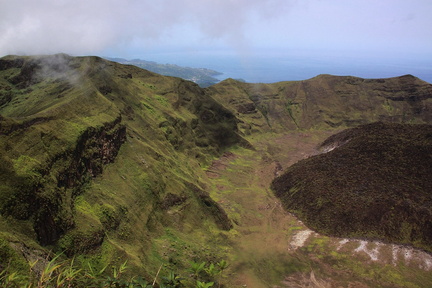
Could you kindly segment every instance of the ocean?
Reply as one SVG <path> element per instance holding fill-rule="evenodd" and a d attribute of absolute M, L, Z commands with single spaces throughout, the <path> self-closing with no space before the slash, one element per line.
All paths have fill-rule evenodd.
<path fill-rule="evenodd" d="M 365 78 L 386 78 L 410 74 L 432 84 L 432 58 L 426 59 L 419 57 L 379 57 L 375 55 L 367 56 L 363 55 L 359 56 L 339 55 L 322 53 L 318 54 L 294 53 L 228 53 L 217 51 L 191 51 L 189 52 L 163 52 L 140 55 L 142 59 L 165 64 L 174 64 L 187 67 L 212 69 L 223 73 L 215 78 L 222 80 L 227 78 L 242 79 L 247 82 L 254 83 L 270 83 L 282 81 L 303 80 L 309 79 L 321 74 L 328 74 L 344 76 L 355 76 Z"/>

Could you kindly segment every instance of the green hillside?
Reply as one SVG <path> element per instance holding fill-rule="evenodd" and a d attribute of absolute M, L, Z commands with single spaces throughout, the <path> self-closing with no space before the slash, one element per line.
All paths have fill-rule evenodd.
<path fill-rule="evenodd" d="M 311 79 L 302 81 L 281 82 L 269 84 L 258 84 L 242 83 L 229 79 L 209 88 L 210 95 L 232 111 L 243 121 L 239 127 L 246 134 L 258 131 L 266 131 L 271 130 L 277 132 L 300 129 L 322 129 L 351 127 L 378 121 L 405 123 L 432 123 L 432 85 L 411 75 L 385 79 L 365 79 L 349 76 L 320 75 Z"/>
<path fill-rule="evenodd" d="M 2 182 L 0 208 L 2 215 L 2 239 L 23 242 L 30 247 L 47 246 L 55 252 L 63 252 L 70 256 L 91 251 L 90 261 L 105 263 L 128 255 L 130 264 L 141 267 L 143 261 L 158 265 L 163 249 L 160 245 L 174 245 L 179 237 L 186 246 L 190 240 L 195 248 L 187 253 L 203 259 L 207 258 L 200 247 L 210 240 L 212 229 L 230 230 L 232 224 L 218 204 L 210 198 L 200 177 L 199 168 L 221 153 L 228 146 L 245 142 L 237 133 L 235 117 L 219 104 L 204 94 L 196 84 L 173 78 L 166 78 L 141 69 L 109 62 L 96 57 L 72 58 L 65 55 L 45 57 L 5 57 L 0 61 L 2 96 L 4 102 L 1 108 L 1 132 Z M 217 252 L 214 257 L 224 256 Z M 219 241 L 216 236 L 210 241 Z"/>
<path fill-rule="evenodd" d="M 417 288 L 423 282 L 432 283 L 428 271 L 401 263 L 401 268 L 387 267 L 386 274 L 374 266 L 365 270 L 358 269 L 366 262 L 360 257 L 344 262 L 347 256 L 326 252 L 334 241 L 316 236 L 316 246 L 287 252 L 287 246 L 299 229 L 306 229 L 284 210 L 269 189 L 273 178 L 291 165 L 315 152 L 315 146 L 329 136 L 347 128 L 378 121 L 418 124 L 432 124 L 432 85 L 410 75 L 387 79 L 367 79 L 321 75 L 308 80 L 267 84 L 250 84 L 228 79 L 205 89 L 179 78 L 163 76 L 131 65 L 124 65 L 95 57 L 74 57 L 58 54 L 49 56 L 7 56 L 0 59 L 0 282 L 8 275 L 42 275 L 50 260 L 72 264 L 83 273 L 103 270 L 102 276 L 112 275 L 126 261 L 128 269 L 124 276 L 139 275 L 151 283 L 155 278 L 160 288 L 172 271 L 184 276 L 183 287 L 192 287 L 200 279 L 221 287 L 292 287 L 293 283 L 309 283 L 313 274 L 324 283 L 346 287 L 363 281 L 369 287 L 402 287 L 406 284 Z M 223 275 L 211 269 L 224 261 L 230 263 Z M 379 271 L 383 276 L 378 280 L 370 275 Z M 201 273 L 190 271 L 204 263 Z M 392 230 L 393 235 L 407 230 Z"/>

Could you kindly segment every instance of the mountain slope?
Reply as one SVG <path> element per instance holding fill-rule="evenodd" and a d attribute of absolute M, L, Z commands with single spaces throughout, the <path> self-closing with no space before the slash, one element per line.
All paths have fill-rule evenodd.
<path fill-rule="evenodd" d="M 389 124 L 375 123 L 344 131 L 331 137 L 321 145 L 324 151 L 331 151 L 301 161 L 290 167 L 284 174 L 273 181 L 272 188 L 288 210 L 294 213 L 313 229 L 328 234 L 344 237 L 367 237 L 399 243 L 407 243 L 431 251 L 432 229 L 432 182 L 430 176 L 432 172 L 432 125 Z"/>
<path fill-rule="evenodd" d="M 160 267 L 188 273 L 189 261 L 214 263 L 224 258 L 230 262 L 230 277 L 222 279 L 228 287 L 237 287 L 251 282 L 250 287 L 278 286 L 289 273 L 300 273 L 311 267 L 327 267 L 334 258 L 322 264 L 302 252 L 301 258 L 287 252 L 287 245 L 296 230 L 295 219 L 280 208 L 279 202 L 267 189 L 272 178 L 284 168 L 307 155 L 319 141 L 343 128 L 381 120 L 399 122 L 430 123 L 431 85 L 411 76 L 374 80 L 323 75 L 305 81 L 258 84 L 243 83 L 230 79 L 204 89 L 193 83 L 177 78 L 163 76 L 132 66 L 115 63 L 96 57 L 74 57 L 61 54 L 49 56 L 8 56 L 0 59 L 0 256 L 11 261 L 17 270 L 27 272 L 29 262 L 45 263 L 51 251 L 75 259 L 77 264 L 87 268 L 89 263 L 99 269 L 127 261 L 131 272 L 153 280 Z M 276 218 L 289 222 L 273 225 Z M 357 282 L 367 277 L 357 273 Z M 271 238 L 275 247 L 265 244 Z M 0 268 L 7 266 L 5 259 Z M 320 276 L 331 277 L 323 272 Z"/>
<path fill-rule="evenodd" d="M 242 83 L 229 79 L 214 85 L 209 88 L 210 95 L 232 111 L 241 121 L 239 128 L 246 134 L 257 132 L 269 131 L 280 132 L 297 129 L 320 129 L 352 127 L 358 125 L 379 121 L 406 123 L 432 123 L 432 85 L 410 75 L 385 79 L 365 79 L 349 76 L 320 75 L 309 80 L 263 84 Z"/>
<path fill-rule="evenodd" d="M 61 55 L 30 57 L 5 57 L 0 60 L 0 81 L 2 97 L 0 134 L 2 173 L 0 211 L 3 219 L 1 229 L 3 238 L 9 241 L 17 241 L 33 247 L 52 245 L 53 249 L 71 255 L 97 250 L 103 257 L 95 262 L 108 263 L 121 256 L 130 255 L 133 265 L 140 267 L 161 251 L 149 239 L 170 233 L 174 239 L 183 233 L 194 235 L 194 227 L 200 227 L 199 232 L 214 229 L 229 230 L 232 224 L 218 204 L 211 199 L 199 178 L 198 165 L 204 165 L 230 145 L 246 143 L 238 134 L 234 115 L 210 98 L 195 84 L 175 78 L 165 77 L 135 67 L 121 65 L 94 57 L 75 58 Z M 206 235 L 193 239 L 196 244 L 191 252 L 201 254 L 198 247 L 208 241 Z M 153 271 L 158 261 L 152 261 L 146 269 Z M 141 257 L 139 251 L 151 251 Z M 6 220 L 14 224 L 9 227 Z M 31 241 L 22 239 L 30 236 Z"/>

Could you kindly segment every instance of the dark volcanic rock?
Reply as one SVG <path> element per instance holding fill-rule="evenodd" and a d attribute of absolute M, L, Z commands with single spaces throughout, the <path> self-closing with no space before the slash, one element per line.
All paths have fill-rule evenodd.
<path fill-rule="evenodd" d="M 303 160 L 290 167 L 284 174 L 273 181 L 272 188 L 275 193 L 282 201 L 285 208 L 299 216 L 310 227 L 326 234 L 348 237 L 363 237 L 376 238 L 399 243 L 409 243 L 415 246 L 432 251 L 432 165 L 432 125 L 412 125 L 375 123 L 348 130 L 331 137 L 323 143 L 322 149 L 329 152 Z"/>
<path fill-rule="evenodd" d="M 248 114 L 257 113 L 256 107 L 255 107 L 254 103 L 246 103 L 237 106 L 237 111 L 240 113 L 244 114 Z"/>

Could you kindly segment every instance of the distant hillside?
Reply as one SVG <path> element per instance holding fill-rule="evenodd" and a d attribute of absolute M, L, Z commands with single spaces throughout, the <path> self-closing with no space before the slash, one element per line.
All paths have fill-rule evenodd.
<path fill-rule="evenodd" d="M 324 233 L 344 237 L 366 237 L 400 243 L 408 243 L 432 252 L 432 125 L 419 125 L 375 123 L 346 130 L 327 139 L 321 146 L 322 154 L 303 160 L 288 168 L 283 175 L 273 180 L 272 187 L 277 197 L 281 199 L 285 208 L 294 213 L 310 227 Z"/>
<path fill-rule="evenodd" d="M 162 75 L 169 76 L 177 77 L 197 83 L 200 87 L 206 87 L 210 86 L 219 82 L 219 80 L 214 77 L 223 74 L 217 71 L 205 68 L 198 68 L 184 67 L 173 64 L 162 64 L 155 62 L 151 61 L 147 61 L 139 59 L 128 60 L 120 58 L 107 58 L 108 60 L 117 62 L 123 64 L 133 65 Z"/>
<path fill-rule="evenodd" d="M 304 129 L 320 129 L 352 127 L 373 122 L 380 121 L 403 123 L 432 123 L 432 84 L 410 75 L 384 79 L 366 79 L 349 76 L 320 75 L 304 81 L 279 82 L 270 84 L 254 83 L 243 83 L 230 79 L 221 82 L 208 88 L 211 96 L 233 112 L 241 120 L 239 127 L 245 134 L 267 131 L 281 132 L 289 130 Z"/>
<path fill-rule="evenodd" d="M 401 181 L 403 200 L 397 193 L 386 198 L 406 221 L 401 229 L 391 225 L 402 218 L 387 212 L 382 219 L 389 228 L 380 234 L 400 242 L 406 242 L 410 234 L 419 246 L 429 248 L 424 242 L 429 236 L 421 232 L 416 225 L 421 225 L 428 233 L 429 197 L 420 193 L 423 176 L 431 174 L 427 166 L 419 166 L 418 161 L 427 159 L 429 127 L 423 124 L 432 124 L 432 85 L 410 75 L 386 79 L 365 79 L 347 76 L 320 75 L 308 80 L 262 84 L 244 83 L 230 78 L 206 88 L 181 78 L 165 76 L 131 65 L 125 65 L 96 57 L 73 57 L 63 54 L 44 56 L 7 56 L 0 59 L 0 275 L 9 262 L 12 270 L 27 274 L 30 262 L 44 263 L 54 253 L 61 253 L 61 259 L 75 259 L 76 266 L 88 268 L 90 263 L 99 270 L 126 262 L 131 273 L 152 281 L 159 270 L 179 270 L 190 275 L 190 261 L 216 263 L 224 259 L 231 261 L 228 274 L 218 278 L 226 288 L 245 285 L 242 277 L 250 275 L 263 285 L 248 284 L 248 287 L 274 287 L 290 273 L 299 272 L 302 267 L 316 267 L 310 257 L 296 258 L 287 254 L 286 241 L 296 229 L 270 225 L 273 212 L 287 216 L 267 188 L 274 176 L 292 160 L 304 158 L 303 139 L 310 150 L 327 136 L 348 128 L 379 121 L 416 124 L 402 127 L 396 136 L 401 144 L 395 145 L 393 136 L 365 138 L 347 161 L 342 159 L 315 172 L 312 158 L 291 167 L 296 178 L 314 176 L 306 183 L 298 182 L 301 188 L 314 184 L 321 172 L 343 163 L 343 173 L 357 155 L 361 160 L 361 147 L 369 147 L 373 153 L 384 155 L 389 162 L 384 167 L 399 163 L 420 168 L 416 170 L 393 168 L 390 180 Z M 381 124 L 359 129 L 357 134 L 337 136 L 329 145 L 353 139 L 338 149 L 355 145 L 358 134 L 371 134 L 375 131 L 399 131 L 399 125 L 391 126 Z M 346 232 L 351 225 L 358 230 L 348 235 L 358 236 L 357 231 L 372 230 L 366 214 L 356 222 L 356 217 L 343 214 L 339 217 Z M 325 221 L 334 213 L 326 209 L 327 199 L 321 198 L 307 199 L 312 206 L 316 200 L 322 209 L 310 208 Z M 254 245 L 267 238 L 268 229 L 256 228 L 258 222 L 272 229 L 280 251 L 269 245 L 257 253 L 264 245 Z M 371 182 L 355 178 L 360 201 L 367 188 L 380 183 L 371 175 Z M 370 171 L 377 170 L 382 160 L 371 158 L 364 165 L 372 163 Z M 382 152 L 382 146 L 391 148 L 395 155 Z M 316 157 L 338 155 L 336 150 Z M 302 163 L 313 163 L 305 172 Z M 374 212 L 371 224 L 381 216 Z M 379 207 L 371 199 L 368 207 Z M 366 213 L 353 203 L 355 211 Z M 415 191 L 413 199 L 407 191 Z M 341 180 L 337 187 L 347 185 Z M 282 188 L 292 184 L 283 182 Z"/>

